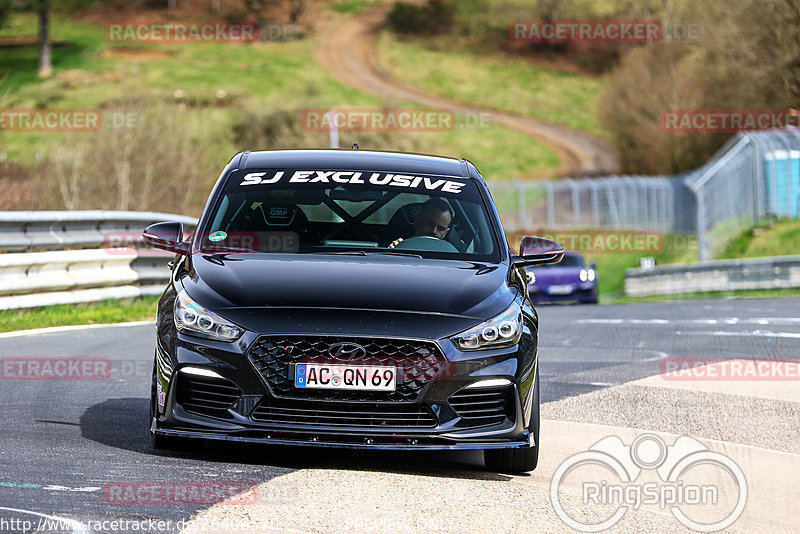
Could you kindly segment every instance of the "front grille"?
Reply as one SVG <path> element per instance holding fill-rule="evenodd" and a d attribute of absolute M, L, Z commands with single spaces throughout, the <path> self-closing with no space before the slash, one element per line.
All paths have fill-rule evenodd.
<path fill-rule="evenodd" d="M 429 410 L 420 406 L 397 406 L 374 404 L 315 405 L 312 407 L 295 403 L 264 403 L 259 405 L 250 416 L 254 421 L 281 424 L 357 427 L 405 428 L 436 427 L 436 420 Z"/>
<path fill-rule="evenodd" d="M 300 337 L 290 336 L 261 337 L 247 355 L 268 385 L 273 396 L 281 398 L 326 400 L 331 401 L 379 401 L 412 402 L 418 399 L 423 389 L 447 367 L 447 362 L 435 343 L 422 341 L 370 338 L 356 338 L 329 336 Z M 397 370 L 397 386 L 395 391 L 389 392 L 295 388 L 291 371 L 295 363 L 357 364 L 383 366 L 395 366 Z M 366 356 L 331 356 L 328 352 L 332 345 L 345 342 L 358 344 L 366 350 Z"/>
<path fill-rule="evenodd" d="M 197 376 L 183 373 L 179 375 L 177 397 L 180 404 L 188 412 L 215 417 L 220 417 L 228 415 L 228 410 L 239 398 L 242 391 L 231 382 L 225 379 Z"/>
<path fill-rule="evenodd" d="M 464 421 L 472 425 L 478 426 L 498 424 L 504 422 L 507 418 L 511 418 L 513 414 L 513 388 L 509 387 L 495 389 L 485 389 L 481 388 L 463 389 L 449 397 L 449 404 Z"/>

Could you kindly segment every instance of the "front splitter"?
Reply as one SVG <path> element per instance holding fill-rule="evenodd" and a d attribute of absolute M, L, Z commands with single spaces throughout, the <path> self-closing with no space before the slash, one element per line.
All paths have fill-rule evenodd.
<path fill-rule="evenodd" d="M 313 447 L 370 450 L 464 450 L 521 448 L 530 446 L 529 441 L 481 442 L 470 441 L 449 444 L 401 443 L 360 443 L 333 441 L 313 440 L 311 436 L 307 439 L 294 439 L 282 437 L 263 437 L 230 435 L 222 433 L 151 428 L 152 433 L 159 436 L 229 442 L 254 443 L 269 445 Z M 365 441 L 373 438 L 364 438 Z"/>

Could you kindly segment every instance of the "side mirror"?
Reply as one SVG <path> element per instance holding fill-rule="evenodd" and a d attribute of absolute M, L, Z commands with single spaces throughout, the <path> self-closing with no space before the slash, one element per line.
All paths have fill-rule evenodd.
<path fill-rule="evenodd" d="M 145 243 L 149 246 L 178 254 L 185 255 L 189 253 L 191 249 L 191 244 L 183 240 L 183 225 L 179 222 L 163 222 L 150 225 L 144 231 L 142 235 Z"/>
<path fill-rule="evenodd" d="M 590 265 L 590 268 L 594 270 L 597 270 L 597 264 L 596 262 L 592 262 Z"/>
<path fill-rule="evenodd" d="M 545 238 L 533 236 L 524 236 L 521 242 L 519 255 L 513 258 L 514 267 L 526 267 L 556 263 L 562 260 L 564 253 L 564 249 L 559 243 Z"/>

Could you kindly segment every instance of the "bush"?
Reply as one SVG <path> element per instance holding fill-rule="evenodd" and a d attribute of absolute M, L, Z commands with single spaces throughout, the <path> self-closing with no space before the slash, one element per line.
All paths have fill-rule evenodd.
<path fill-rule="evenodd" d="M 406 34 L 413 34 L 430 35 L 450 33 L 453 28 L 455 8 L 448 3 L 440 0 L 430 0 L 426 5 L 419 5 L 402 2 L 395 3 L 387 18 L 387 22 L 390 28 L 397 33 Z"/>
<path fill-rule="evenodd" d="M 630 50 L 610 77 L 599 104 L 600 118 L 616 139 L 622 158 L 623 172 L 655 174 L 683 172 L 704 164 L 731 134 L 681 133 L 663 130 L 660 123 L 661 113 L 668 110 L 757 109 L 792 109 L 800 96 L 800 36 L 800 2 L 796 0 L 746 0 L 728 5 L 706 0 L 691 3 L 669 0 L 663 4 L 665 19 L 697 22 L 703 30 L 703 37 L 697 43 L 659 43 Z M 753 23 L 767 19 L 769 24 Z"/>
<path fill-rule="evenodd" d="M 178 106 L 149 101 L 131 101 L 126 105 L 104 111 L 103 129 L 93 132 L 73 133 L 67 141 L 53 148 L 47 159 L 47 170 L 41 177 L 40 209 L 84 209 L 153 210 L 189 214 L 198 214 L 225 161 L 222 151 L 229 157 L 226 139 L 219 135 L 225 131 L 213 128 L 213 122 L 180 110 Z M 115 127 L 108 118 L 112 112 L 125 113 L 136 121 Z"/>

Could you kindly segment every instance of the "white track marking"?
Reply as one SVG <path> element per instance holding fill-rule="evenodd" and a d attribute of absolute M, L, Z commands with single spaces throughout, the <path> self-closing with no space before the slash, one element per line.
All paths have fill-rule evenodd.
<path fill-rule="evenodd" d="M 765 325 L 788 326 L 800 326 L 800 318 L 793 317 L 747 318 L 730 317 L 728 318 L 706 319 L 691 319 L 693 320 L 679 319 L 670 320 L 664 319 L 608 319 L 604 318 L 588 319 L 579 319 L 572 322 L 575 324 L 600 324 L 617 325 L 621 324 L 642 325 L 748 325 L 767 326 Z"/>
<path fill-rule="evenodd" d="M 76 325 L 43 328 L 17 331 L 0 333 L 0 339 L 7 338 L 58 333 L 87 329 L 91 329 L 113 327 L 132 327 L 148 325 L 154 325 L 155 321 L 135 321 L 133 322 L 114 323 L 104 324 Z"/>
<path fill-rule="evenodd" d="M 753 331 L 676 331 L 674 335 L 697 336 L 710 336 L 733 337 L 751 337 L 774 338 L 779 338 L 800 339 L 800 333 L 792 332 L 774 332 L 767 330 L 757 330 Z"/>

